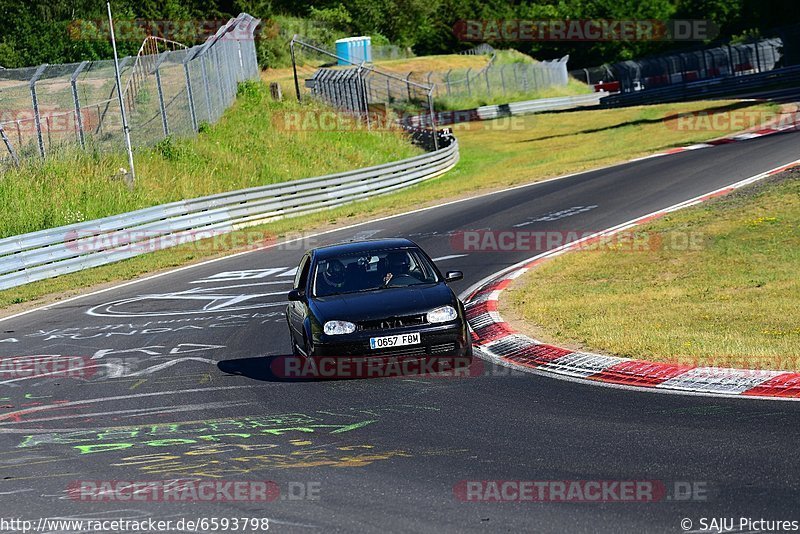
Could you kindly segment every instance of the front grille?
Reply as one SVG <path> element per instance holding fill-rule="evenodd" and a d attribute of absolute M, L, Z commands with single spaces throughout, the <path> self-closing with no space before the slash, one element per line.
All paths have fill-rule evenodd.
<path fill-rule="evenodd" d="M 426 350 L 424 346 L 413 346 L 411 347 L 407 347 L 383 349 L 376 352 L 375 356 L 397 357 L 398 356 L 407 357 L 426 356 Z"/>
<path fill-rule="evenodd" d="M 435 354 L 450 353 L 456 350 L 456 343 L 443 343 L 445 344 L 432 345 L 430 348 L 430 353 Z"/>
<path fill-rule="evenodd" d="M 379 320 L 363 321 L 357 323 L 358 330 L 381 330 L 412 326 L 422 325 L 427 324 L 426 315 L 424 314 L 420 314 L 416 315 L 412 315 L 392 317 Z"/>

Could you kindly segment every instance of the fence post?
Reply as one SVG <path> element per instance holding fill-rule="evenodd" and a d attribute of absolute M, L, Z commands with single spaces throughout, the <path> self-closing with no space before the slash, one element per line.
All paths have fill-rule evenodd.
<path fill-rule="evenodd" d="M 29 85 L 31 95 L 34 114 L 34 119 L 39 149 L 41 157 L 45 158 L 45 149 L 43 139 L 40 114 L 37 94 L 36 89 L 36 82 L 43 72 L 47 68 L 48 64 L 42 64 L 35 72 L 30 80 Z"/>
<path fill-rule="evenodd" d="M 438 151 L 439 147 L 438 142 L 438 137 L 436 127 L 435 117 L 435 113 L 433 101 L 432 89 L 429 89 L 427 97 L 429 109 L 431 117 L 431 130 L 433 137 L 434 145 L 434 149 Z"/>
<path fill-rule="evenodd" d="M 363 99 L 363 103 L 365 116 L 368 130 L 371 130 L 371 126 L 369 114 L 369 101 L 366 84 L 365 83 L 365 77 L 362 73 L 364 63 L 363 61 L 358 67 L 358 88 L 360 92 Z"/>
<path fill-rule="evenodd" d="M 504 95 L 506 94 L 506 85 L 504 75 L 504 70 L 506 66 L 507 65 L 502 65 L 500 68 L 500 74 L 502 90 Z"/>
<path fill-rule="evenodd" d="M 412 99 L 411 87 L 409 83 L 410 78 L 412 73 L 410 71 L 406 77 L 406 87 L 408 96 L 408 100 L 411 101 Z"/>
<path fill-rule="evenodd" d="M 224 87 L 222 79 L 222 65 L 220 60 L 218 48 L 216 46 L 212 45 L 211 49 L 213 53 L 214 57 L 215 68 L 218 88 L 219 92 L 220 100 L 221 107 L 225 108 L 225 94 Z"/>
<path fill-rule="evenodd" d="M 760 58 L 759 50 L 760 46 L 760 42 L 755 40 L 754 45 L 756 61 L 756 73 L 758 73 L 762 72 Z"/>
<path fill-rule="evenodd" d="M 19 166 L 19 159 L 3 128 L 0 122 L 0 137 L 3 141 L 15 165 L 15 166 Z"/>
<path fill-rule="evenodd" d="M 186 82 L 188 100 L 193 131 L 197 133 L 198 126 L 195 108 L 194 99 L 188 63 L 190 56 L 189 56 L 183 61 L 183 65 L 185 76 L 185 84 Z"/>
<path fill-rule="evenodd" d="M 169 128 L 161 80 L 160 67 L 161 63 L 167 58 L 168 52 L 163 52 L 157 60 L 154 69 L 157 88 L 157 93 L 159 101 L 160 112 L 162 123 L 162 128 L 165 138 L 169 136 Z"/>
<path fill-rule="evenodd" d="M 233 46 L 233 42 L 228 42 L 228 63 L 231 76 L 231 103 L 235 98 L 237 93 L 238 83 L 239 82 L 238 77 L 236 65 L 239 65 L 236 56 L 236 52 Z"/>
<path fill-rule="evenodd" d="M 201 70 L 206 98 L 206 105 L 208 121 L 210 124 L 214 120 L 212 116 L 211 103 L 211 93 L 208 78 L 206 63 L 206 56 L 205 52 L 201 52 L 201 55 L 198 60 L 201 66 Z"/>
<path fill-rule="evenodd" d="M 470 83 L 469 76 L 471 69 L 472 68 L 468 68 L 466 72 L 466 79 L 465 77 L 468 96 L 471 96 L 471 87 Z"/>
<path fill-rule="evenodd" d="M 488 65 L 484 71 L 486 84 L 487 92 L 488 95 L 491 96 L 491 89 L 489 77 L 489 71 L 492 65 Z"/>
<path fill-rule="evenodd" d="M 733 61 L 732 48 L 730 44 L 728 42 L 727 46 L 729 61 L 729 75 L 735 76 L 736 75 Z"/>
<path fill-rule="evenodd" d="M 445 76 L 446 90 L 448 96 L 450 96 L 451 92 L 450 81 L 450 75 L 453 69 L 449 69 L 446 74 Z"/>
<path fill-rule="evenodd" d="M 85 140 L 81 109 L 79 96 L 77 88 L 77 78 L 88 64 L 88 61 L 83 61 L 76 69 L 71 76 L 70 80 L 73 98 L 76 120 L 78 131 L 78 137 L 79 143 L 82 149 L 85 149 Z"/>
<path fill-rule="evenodd" d="M 239 76 L 237 76 L 237 82 L 245 80 L 245 71 L 244 67 L 242 51 L 241 43 L 237 38 L 236 42 L 237 46 L 237 50 L 239 70 Z"/>

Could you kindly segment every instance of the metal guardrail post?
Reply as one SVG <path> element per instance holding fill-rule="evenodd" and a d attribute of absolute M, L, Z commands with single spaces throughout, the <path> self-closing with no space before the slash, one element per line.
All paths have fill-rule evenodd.
<path fill-rule="evenodd" d="M 49 64 L 42 64 L 34 73 L 29 82 L 29 86 L 31 95 L 34 114 L 34 120 L 37 136 L 39 151 L 42 158 L 46 156 L 43 138 L 40 113 L 37 93 L 36 88 L 36 83 Z"/>
<path fill-rule="evenodd" d="M 76 69 L 71 76 L 70 81 L 73 99 L 76 121 L 78 132 L 78 140 L 82 149 L 85 149 L 85 139 L 80 101 L 80 100 L 77 88 L 77 78 L 89 63 L 88 61 L 83 61 Z"/>

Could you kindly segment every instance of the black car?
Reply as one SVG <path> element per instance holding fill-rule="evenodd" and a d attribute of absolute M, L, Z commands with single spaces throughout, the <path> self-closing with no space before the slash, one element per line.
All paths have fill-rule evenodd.
<path fill-rule="evenodd" d="M 301 357 L 366 357 L 379 356 L 472 358 L 472 347 L 463 305 L 446 283 L 463 279 L 461 271 L 450 271 L 443 276 L 426 253 L 409 239 L 390 239 L 349 242 L 310 250 L 301 259 L 289 298 L 287 317 L 294 355 Z"/>

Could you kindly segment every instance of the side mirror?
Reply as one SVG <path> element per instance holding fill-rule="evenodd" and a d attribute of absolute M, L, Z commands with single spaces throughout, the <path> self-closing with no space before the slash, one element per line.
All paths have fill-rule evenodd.
<path fill-rule="evenodd" d="M 461 271 L 448 271 L 445 276 L 445 281 L 447 282 L 451 282 L 458 281 L 463 279 L 463 272 Z"/>
<path fill-rule="evenodd" d="M 288 294 L 288 301 L 305 301 L 305 292 L 300 289 L 292 289 Z"/>

